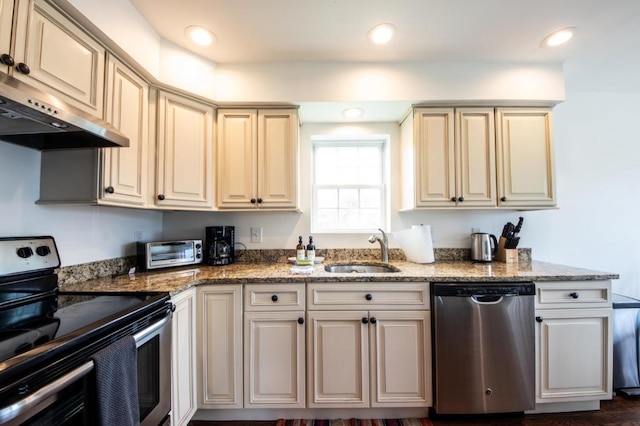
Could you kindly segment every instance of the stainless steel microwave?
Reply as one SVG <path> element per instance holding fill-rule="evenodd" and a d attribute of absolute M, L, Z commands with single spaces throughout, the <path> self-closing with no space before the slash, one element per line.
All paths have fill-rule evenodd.
<path fill-rule="evenodd" d="M 202 262 L 203 258 L 203 251 L 202 240 L 179 240 L 175 241 L 149 242 L 137 242 L 137 265 L 140 270 L 150 270 L 162 268 L 198 264 Z"/>

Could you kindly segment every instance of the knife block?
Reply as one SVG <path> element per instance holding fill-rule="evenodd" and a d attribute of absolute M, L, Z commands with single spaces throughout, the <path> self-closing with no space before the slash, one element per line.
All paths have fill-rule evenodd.
<path fill-rule="evenodd" d="M 505 246 L 506 242 L 506 238 L 501 236 L 498 243 L 498 247 L 496 251 L 495 260 L 499 262 L 512 264 L 514 263 L 518 263 L 518 249 L 506 249 Z"/>

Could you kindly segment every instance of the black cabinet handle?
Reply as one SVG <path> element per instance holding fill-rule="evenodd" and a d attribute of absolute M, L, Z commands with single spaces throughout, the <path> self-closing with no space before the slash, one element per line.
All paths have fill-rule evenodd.
<path fill-rule="evenodd" d="M 273 302 L 277 302 L 278 300 L 278 296 L 276 295 L 272 295 L 271 299 Z"/>
<path fill-rule="evenodd" d="M 364 324 L 368 324 L 369 321 L 367 317 L 363 317 L 362 319 L 362 323 Z"/>
<path fill-rule="evenodd" d="M 114 188 L 112 186 L 108 186 L 105 190 L 107 193 L 112 194 L 115 192 Z"/>
<path fill-rule="evenodd" d="M 456 202 L 456 197 L 451 197 L 450 201 L 455 202 Z"/>
<path fill-rule="evenodd" d="M 263 203 L 263 199 L 261 198 L 257 198 L 257 203 L 259 203 L 259 204 Z"/>
<path fill-rule="evenodd" d="M 250 201 L 250 203 L 254 204 L 256 203 L 256 199 L 255 198 L 251 198 Z"/>
<path fill-rule="evenodd" d="M 299 324 L 304 324 L 304 318 L 300 317 L 300 319 L 299 317 L 297 321 L 298 323 Z"/>
<path fill-rule="evenodd" d="M 464 202 L 464 197 L 459 197 L 458 200 L 460 202 Z"/>
<path fill-rule="evenodd" d="M 158 200 L 162 201 L 165 200 L 165 196 L 162 194 L 160 194 L 157 196 Z"/>
<path fill-rule="evenodd" d="M 568 295 L 574 299 L 578 299 L 579 297 L 579 293 L 575 292 L 573 292 Z"/>
<path fill-rule="evenodd" d="M 507 201 L 507 198 L 503 196 L 503 197 L 500 198 L 500 201 L 504 202 Z"/>
<path fill-rule="evenodd" d="M 536 321 L 536 322 L 540 323 L 543 322 L 543 318 L 541 316 L 537 316 L 535 317 Z"/>
<path fill-rule="evenodd" d="M 369 318 L 371 319 L 369 320 L 371 324 L 375 324 L 377 323 L 377 319 L 375 317 L 371 317 L 373 318 Z"/>
<path fill-rule="evenodd" d="M 0 55 L 0 63 L 1 63 L 8 66 L 14 66 L 15 63 L 13 58 L 11 55 L 7 54 L 4 54 Z"/>
<path fill-rule="evenodd" d="M 30 74 L 30 69 L 28 65 L 24 63 L 18 63 L 16 67 L 17 70 L 21 73 L 26 75 Z"/>
<path fill-rule="evenodd" d="M 369 301 L 373 299 L 373 296 L 370 294 L 366 294 L 365 297 L 365 299 Z"/>

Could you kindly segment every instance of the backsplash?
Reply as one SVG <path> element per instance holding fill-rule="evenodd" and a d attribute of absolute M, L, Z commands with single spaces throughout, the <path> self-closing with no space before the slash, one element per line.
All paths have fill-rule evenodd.
<path fill-rule="evenodd" d="M 130 269 L 136 265 L 136 256 L 125 257 L 62 267 L 56 270 L 60 285 L 71 284 L 86 281 L 105 276 L 126 274 Z M 325 258 L 325 262 L 336 262 L 353 260 L 374 261 L 380 261 L 380 249 L 344 249 L 318 249 L 316 256 Z M 254 250 L 238 251 L 238 262 L 255 263 L 284 263 L 294 254 L 293 250 L 285 249 L 269 249 L 267 250 Z M 457 248 L 434 248 L 435 262 L 461 261 L 470 260 L 470 250 Z M 389 261 L 400 260 L 406 260 L 404 253 L 400 248 L 393 248 L 389 250 Z M 518 249 L 518 256 L 519 262 L 531 262 L 531 248 Z"/>

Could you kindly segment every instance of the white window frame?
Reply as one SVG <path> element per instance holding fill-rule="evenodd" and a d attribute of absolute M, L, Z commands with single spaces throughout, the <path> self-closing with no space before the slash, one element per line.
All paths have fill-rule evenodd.
<path fill-rule="evenodd" d="M 380 228 L 385 229 L 389 229 L 390 204 L 389 183 L 389 153 L 390 135 L 364 135 L 315 135 L 311 136 L 311 177 L 310 181 L 311 187 L 311 206 L 310 210 L 311 228 L 311 232 L 315 234 L 363 234 L 367 233 L 378 232 L 378 228 L 365 228 L 347 229 L 333 228 L 329 229 L 325 228 L 319 228 L 317 221 L 317 214 L 316 210 L 317 202 L 317 190 L 325 188 L 342 188 L 346 189 L 353 188 L 359 189 L 366 188 L 381 188 L 381 219 Z M 326 147 L 338 146 L 336 147 L 373 146 L 381 147 L 381 167 L 382 183 L 373 185 L 316 185 L 315 164 L 315 154 L 317 146 Z"/>

